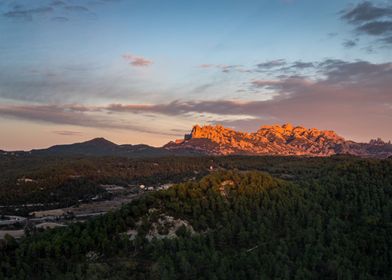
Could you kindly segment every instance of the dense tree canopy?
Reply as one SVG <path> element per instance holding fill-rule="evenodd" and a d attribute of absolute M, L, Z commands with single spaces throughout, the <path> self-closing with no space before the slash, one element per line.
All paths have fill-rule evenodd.
<path fill-rule="evenodd" d="M 151 193 L 125 206 L 121 209 L 90 221 L 27 236 L 18 243 L 10 237 L 0 243 L 0 255 L 1 263 L 0 278 L 11 279 L 392 279 L 392 161 L 350 158 L 308 159 L 304 158 L 283 159 L 235 157 L 215 159 L 213 164 L 232 171 L 216 171 L 198 181 L 181 183 L 167 190 Z M 158 223 L 164 217 L 172 217 L 177 220 L 187 222 L 176 230 L 174 238 L 162 238 L 170 226 Z M 151 234 L 157 225 L 162 226 L 158 230 L 161 234 L 153 238 Z M 244 170 L 262 170 L 270 172 L 250 171 Z M 129 234 L 135 230 L 137 235 Z"/>

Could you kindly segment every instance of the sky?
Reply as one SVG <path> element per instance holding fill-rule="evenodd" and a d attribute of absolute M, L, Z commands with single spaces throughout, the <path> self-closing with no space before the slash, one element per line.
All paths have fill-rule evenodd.
<path fill-rule="evenodd" d="M 369 1 L 323 0 L 221 0 L 178 1 L 124 0 L 0 0 L 0 150 L 25 150 L 48 147 L 55 144 L 79 142 L 98 137 L 104 137 L 116 143 L 161 145 L 187 134 L 195 124 L 220 124 L 241 131 L 256 131 L 262 125 L 290 123 L 306 127 L 333 130 L 347 139 L 364 142 L 377 137 L 392 141 L 392 0 Z"/>

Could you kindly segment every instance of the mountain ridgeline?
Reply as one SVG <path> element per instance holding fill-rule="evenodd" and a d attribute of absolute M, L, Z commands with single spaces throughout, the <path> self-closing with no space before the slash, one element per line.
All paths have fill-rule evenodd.
<path fill-rule="evenodd" d="M 103 138 L 96 138 L 85 142 L 66 145 L 56 145 L 51 147 L 47 149 L 33 150 L 29 153 L 39 155 L 76 155 L 99 156 L 131 156 L 135 157 L 162 156 L 167 156 L 171 154 L 170 151 L 164 150 L 166 149 L 157 148 L 142 144 L 138 145 L 132 145 L 128 144 L 122 145 L 118 145 L 114 143 Z"/>
<path fill-rule="evenodd" d="M 294 127 L 290 124 L 281 125 L 263 126 L 257 131 L 253 133 L 239 132 L 219 125 L 215 126 L 205 126 L 201 127 L 197 125 L 193 127 L 191 134 L 185 136 L 183 140 L 178 140 L 171 142 L 164 146 L 167 150 L 179 152 L 182 151 L 197 151 L 200 153 L 214 155 L 230 155 L 234 154 L 257 155 L 290 155 L 313 156 L 329 156 L 339 154 L 347 154 L 361 156 L 369 156 L 386 157 L 392 155 L 392 146 L 390 142 L 386 143 L 379 139 L 370 141 L 369 143 L 358 143 L 353 141 L 349 141 L 338 135 L 333 131 L 327 130 L 309 129 L 299 126 Z"/>
<path fill-rule="evenodd" d="M 47 149 L 33 150 L 27 153 L 35 155 L 79 155 L 141 157 L 205 155 L 272 155 L 327 156 L 345 154 L 367 157 L 377 157 L 384 158 L 392 156 L 392 142 L 385 142 L 380 139 L 372 140 L 368 143 L 360 143 L 344 139 L 333 131 L 327 130 L 319 130 L 315 128 L 308 129 L 300 126 L 294 126 L 290 124 L 281 125 L 263 126 L 254 133 L 241 132 L 218 125 L 194 126 L 190 134 L 185 134 L 184 138 L 172 141 L 161 147 L 154 147 L 142 144 L 138 145 L 118 145 L 103 138 L 96 138 L 85 142 L 66 145 L 56 145 Z M 7 154 L 11 152 L 0 152 L 0 154 Z M 14 153 L 24 154 L 24 152 L 12 152 Z"/>

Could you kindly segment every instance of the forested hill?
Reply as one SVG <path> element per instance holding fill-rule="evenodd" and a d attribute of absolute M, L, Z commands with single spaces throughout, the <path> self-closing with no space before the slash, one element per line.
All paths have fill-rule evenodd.
<path fill-rule="evenodd" d="M 86 223 L 48 231 L 25 238 L 19 243 L 9 239 L 1 243 L 1 266 L 0 279 L 259 279 L 392 279 L 392 161 L 364 160 L 354 160 L 311 171 L 312 176 L 307 176 L 306 164 L 301 167 L 304 175 L 303 180 L 285 181 L 261 172 L 227 171 L 215 172 L 199 181 L 179 184 L 166 191 L 154 192 L 125 206 L 120 210 Z"/>

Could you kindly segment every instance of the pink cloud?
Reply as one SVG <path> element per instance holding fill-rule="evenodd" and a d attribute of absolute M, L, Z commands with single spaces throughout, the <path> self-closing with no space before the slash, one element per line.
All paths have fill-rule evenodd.
<path fill-rule="evenodd" d="M 123 57 L 123 59 L 129 63 L 129 65 L 137 67 L 145 67 L 150 66 L 153 62 L 150 60 L 140 56 L 136 56 L 131 54 L 125 54 L 121 57 Z"/>

